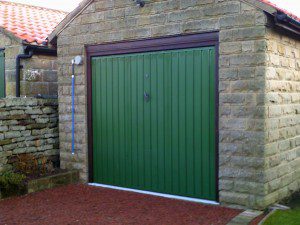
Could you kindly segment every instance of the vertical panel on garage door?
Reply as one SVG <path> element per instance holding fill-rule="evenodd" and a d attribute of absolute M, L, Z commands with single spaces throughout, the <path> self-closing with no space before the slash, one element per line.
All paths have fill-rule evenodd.
<path fill-rule="evenodd" d="M 0 98 L 4 98 L 5 96 L 5 56 L 4 51 L 0 51 Z"/>
<path fill-rule="evenodd" d="M 215 52 L 214 47 L 200 48 L 102 57 L 92 58 L 92 84 L 93 144 L 94 182 L 131 188 L 184 196 L 216 200 L 215 129 Z M 149 94 L 149 100 L 144 96 Z"/>

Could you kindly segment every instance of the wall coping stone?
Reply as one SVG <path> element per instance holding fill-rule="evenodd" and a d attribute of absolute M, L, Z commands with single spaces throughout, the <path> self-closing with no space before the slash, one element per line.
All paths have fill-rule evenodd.
<path fill-rule="evenodd" d="M 58 106 L 58 100 L 56 99 L 42 99 L 30 97 L 28 98 L 21 98 L 13 97 L 11 98 L 6 98 L 0 99 L 0 108 L 10 107 L 17 106 Z"/>

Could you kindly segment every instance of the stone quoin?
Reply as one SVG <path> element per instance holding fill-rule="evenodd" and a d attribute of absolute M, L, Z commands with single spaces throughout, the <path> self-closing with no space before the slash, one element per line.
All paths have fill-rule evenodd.
<path fill-rule="evenodd" d="M 84 2 L 65 18 L 49 37 L 50 44 L 57 45 L 58 59 L 59 128 L 60 140 L 60 156 L 62 168 L 79 169 L 81 179 L 86 182 L 90 181 L 91 165 L 93 158 L 89 158 L 91 129 L 89 118 L 89 99 L 88 72 L 91 67 L 89 56 L 94 57 L 88 51 L 96 48 L 100 51 L 106 48 L 108 54 L 114 48 L 107 49 L 115 43 L 126 43 L 133 48 L 137 40 L 152 40 L 173 36 L 184 36 L 194 34 L 218 33 L 217 83 L 216 94 L 218 98 L 217 133 L 217 160 L 216 171 L 217 175 L 218 201 L 225 205 L 236 205 L 258 209 L 262 209 L 287 197 L 298 190 L 300 186 L 300 73 L 300 56 L 299 19 L 287 16 L 295 25 L 291 25 L 288 19 L 281 23 L 275 23 L 275 17 L 285 13 L 273 6 L 267 5 L 264 1 L 242 0 L 147 0 L 144 7 L 137 6 L 132 0 L 92 0 Z M 84 65 L 76 67 L 75 100 L 75 155 L 71 155 L 71 60 L 78 55 L 83 56 Z"/>

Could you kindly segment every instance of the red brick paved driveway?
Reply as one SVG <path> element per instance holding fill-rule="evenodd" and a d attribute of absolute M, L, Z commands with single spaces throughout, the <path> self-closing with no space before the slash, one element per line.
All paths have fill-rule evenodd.
<path fill-rule="evenodd" d="M 162 198 L 153 196 L 88 186 L 86 185 L 72 185 L 64 187 L 20 197 L 0 201 L 0 225 L 6 224 L 10 225 L 14 224 L 19 225 L 45 225 L 49 224 L 54 225 L 78 224 L 82 225 L 105 224 L 134 224 L 138 225 L 147 224 L 173 225 L 178 224 L 192 224 L 213 225 L 225 224 L 242 211 L 222 207 Z"/>

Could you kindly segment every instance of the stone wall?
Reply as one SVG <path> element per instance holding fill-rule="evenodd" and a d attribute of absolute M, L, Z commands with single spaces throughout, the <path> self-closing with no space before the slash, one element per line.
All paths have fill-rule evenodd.
<path fill-rule="evenodd" d="M 36 96 L 37 94 L 48 95 L 57 95 L 57 58 L 58 57 L 54 56 L 34 55 L 31 59 L 22 60 L 21 64 L 23 65 L 23 69 L 21 71 L 21 96 Z"/>
<path fill-rule="evenodd" d="M 36 96 L 37 94 L 52 95 L 57 95 L 57 56 L 49 56 L 35 55 L 29 59 L 21 60 L 21 65 L 25 66 L 21 71 L 21 95 L 29 97 Z M 18 39 L 11 34 L 7 32 L 0 28 L 0 48 L 5 48 L 5 66 L 6 88 L 6 96 L 15 96 L 15 85 L 16 63 L 16 58 L 18 54 L 24 54 L 22 41 Z"/>
<path fill-rule="evenodd" d="M 21 41 L 17 39 L 11 34 L 11 35 L 2 29 L 0 29 L 0 48 L 5 48 L 4 53 L 5 51 L 5 69 L 6 89 L 6 96 L 15 96 L 15 84 L 16 64 L 16 56 L 19 54 L 23 53 L 23 49 Z"/>
<path fill-rule="evenodd" d="M 266 159 L 265 164 L 266 170 L 265 177 L 265 181 L 267 189 L 267 196 L 264 200 L 264 204 L 271 204 L 284 198 L 289 196 L 294 192 L 300 189 L 300 38 L 292 38 L 290 33 L 285 32 L 279 32 L 270 28 L 267 31 L 267 57 L 266 88 L 265 104 L 267 112 L 267 117 L 265 122 L 266 126 L 266 139 L 267 143 L 265 151 L 265 155 Z"/>
<path fill-rule="evenodd" d="M 17 159 L 17 156 L 21 154 L 31 154 L 34 156 L 46 156 L 47 160 L 55 165 L 59 165 L 58 116 L 58 105 L 57 100 L 44 100 L 32 98 L 6 98 L 4 99 L 0 99 L 0 173 L 7 170 L 11 170 Z"/>
<path fill-rule="evenodd" d="M 266 114 L 265 106 L 261 102 L 261 98 L 264 98 L 265 82 L 266 50 L 267 46 L 266 37 L 266 15 L 261 11 L 241 1 L 231 0 L 152 0 L 143 8 L 138 7 L 130 0 L 96 0 L 90 5 L 66 27 L 58 37 L 59 91 L 59 99 L 61 166 L 65 168 L 75 168 L 81 170 L 81 178 L 86 181 L 88 173 L 87 146 L 87 110 L 86 65 L 76 68 L 76 153 L 75 157 L 70 154 L 71 140 L 71 110 L 70 106 L 71 78 L 71 59 L 78 54 L 84 57 L 85 45 L 137 39 L 159 37 L 171 35 L 219 31 L 220 39 L 219 80 L 220 114 L 220 143 L 219 190 L 221 204 L 236 204 L 256 208 L 266 192 L 263 177 L 265 163 L 264 156 L 265 141 L 264 122 Z"/>

